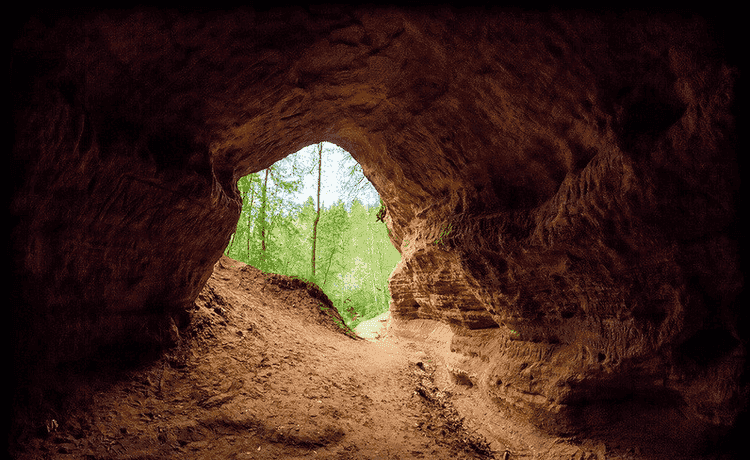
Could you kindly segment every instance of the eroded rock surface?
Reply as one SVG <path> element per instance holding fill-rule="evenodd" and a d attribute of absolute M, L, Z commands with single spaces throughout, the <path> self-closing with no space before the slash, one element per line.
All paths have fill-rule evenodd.
<path fill-rule="evenodd" d="M 12 45 L 11 77 L 15 136 L 12 157 L 11 237 L 15 360 L 22 388 L 56 366 L 131 344 L 169 343 L 171 326 L 181 327 L 181 311 L 195 299 L 232 234 L 241 207 L 235 180 L 321 139 L 341 145 L 357 159 L 387 205 L 386 222 L 403 257 L 391 278 L 393 322 L 432 318 L 453 326 L 452 349 L 460 358 L 456 366 L 494 407 L 519 413 L 550 430 L 569 434 L 640 428 L 647 419 L 655 432 L 696 443 L 734 423 L 747 400 L 746 354 L 747 330 L 743 329 L 736 204 L 738 189 L 735 116 L 737 70 L 712 21 L 673 14 L 524 13 L 520 11 L 327 7 L 192 13 L 152 10 L 95 12 L 62 17 L 42 14 L 24 22 Z"/>

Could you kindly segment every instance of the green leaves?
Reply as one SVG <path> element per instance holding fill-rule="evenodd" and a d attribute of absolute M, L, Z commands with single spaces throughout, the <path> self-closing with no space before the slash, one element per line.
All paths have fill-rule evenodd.
<path fill-rule="evenodd" d="M 434 244 L 441 244 L 445 247 L 445 243 L 444 238 L 445 238 L 451 233 L 452 229 L 452 225 L 453 224 L 449 223 L 447 225 L 443 224 L 441 227 L 440 232 L 437 238 L 433 243 Z"/>
<path fill-rule="evenodd" d="M 385 223 L 384 219 L 385 219 L 387 213 L 387 209 L 381 198 L 380 203 L 380 207 L 377 212 L 376 215 L 376 221 L 379 221 Z"/>
<path fill-rule="evenodd" d="M 313 155 L 303 150 L 278 162 L 268 169 L 241 178 L 237 185 L 243 199 L 243 207 L 237 228 L 225 252 L 228 256 L 247 263 L 264 271 L 298 277 L 317 284 L 332 301 L 348 325 L 352 327 L 360 321 L 376 316 L 388 309 L 390 298 L 387 281 L 401 254 L 392 246 L 387 228 L 376 220 L 382 201 L 354 159 L 338 147 L 334 147 L 345 154 L 335 164 L 326 157 L 337 152 L 327 144 L 323 144 L 328 150 L 323 151 L 323 170 L 336 170 L 322 184 L 326 190 L 337 190 L 339 200 L 321 207 L 316 240 L 316 271 L 314 277 L 310 261 L 317 200 L 310 195 L 304 198 L 305 183 L 314 194 L 318 177 L 317 150 Z"/>

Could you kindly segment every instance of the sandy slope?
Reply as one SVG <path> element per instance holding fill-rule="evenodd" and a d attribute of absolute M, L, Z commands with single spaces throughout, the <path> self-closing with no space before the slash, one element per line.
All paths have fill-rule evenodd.
<path fill-rule="evenodd" d="M 451 412 L 430 378 L 434 369 L 430 357 L 408 340 L 390 337 L 374 342 L 351 337 L 331 320 L 324 304 L 303 283 L 276 276 L 270 277 L 253 268 L 223 257 L 195 304 L 190 326 L 180 332 L 180 345 L 161 359 L 108 378 L 81 378 L 72 385 L 76 388 L 72 403 L 48 413 L 44 429 L 22 438 L 17 459 L 294 459 L 301 458 L 342 459 L 433 459 L 492 458 L 478 453 L 482 442 L 462 432 L 457 414 Z"/>

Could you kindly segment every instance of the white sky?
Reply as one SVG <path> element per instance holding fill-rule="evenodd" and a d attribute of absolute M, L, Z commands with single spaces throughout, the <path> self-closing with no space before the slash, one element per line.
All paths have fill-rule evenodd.
<path fill-rule="evenodd" d="M 346 200 L 348 196 L 342 188 L 343 176 L 346 172 L 341 172 L 336 169 L 341 164 L 345 157 L 353 162 L 350 154 L 334 144 L 324 142 L 321 195 L 322 206 L 327 207 L 335 203 L 340 198 Z M 313 174 L 305 178 L 305 189 L 295 198 L 302 205 L 311 195 L 314 200 L 317 192 L 317 174 Z M 358 197 L 363 204 L 379 205 L 379 197 L 376 190 L 368 183 L 369 187 L 362 193 Z M 295 154 L 311 155 L 316 155 L 316 145 L 311 145 L 300 150 Z M 368 181 L 365 177 L 363 181 Z"/>

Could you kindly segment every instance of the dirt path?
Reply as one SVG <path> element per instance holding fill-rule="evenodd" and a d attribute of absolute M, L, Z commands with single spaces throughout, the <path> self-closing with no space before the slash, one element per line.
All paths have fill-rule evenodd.
<path fill-rule="evenodd" d="M 552 460 L 641 460 L 640 454 L 613 455 L 603 444 L 550 437 L 484 403 L 476 389 L 450 379 L 450 327 L 421 319 L 384 329 L 385 322 L 376 320 L 360 329 L 369 341 L 344 328 L 336 311 L 318 288 L 294 279 L 266 273 L 223 257 L 192 308 L 189 323 L 170 331 L 177 345 L 159 358 L 125 370 L 120 361 L 99 364 L 92 373 L 74 373 L 57 383 L 66 397 L 53 404 L 19 437 L 12 439 L 14 459 L 23 460 L 55 459 L 115 460 L 218 459 L 223 460 L 282 459 L 388 460 L 405 459 L 457 460 L 465 459 Z"/>
<path fill-rule="evenodd" d="M 360 337 L 371 342 L 375 342 L 385 337 L 387 333 L 390 316 L 390 312 L 388 311 L 373 318 L 363 321 L 356 326 L 355 333 Z"/>
<path fill-rule="evenodd" d="M 271 280 L 259 271 L 223 258 L 195 305 L 190 326 L 181 333 L 180 346 L 164 358 L 114 379 L 82 379 L 74 383 L 77 391 L 72 404 L 50 412 L 42 429 L 22 439 L 17 459 L 270 459 L 446 459 L 494 458 L 481 453 L 482 442 L 462 432 L 460 421 L 443 403 L 442 394 L 432 385 L 433 359 L 408 340 L 389 337 L 373 342 L 346 336 L 327 318 L 321 321 L 321 303 L 304 290 Z"/>

